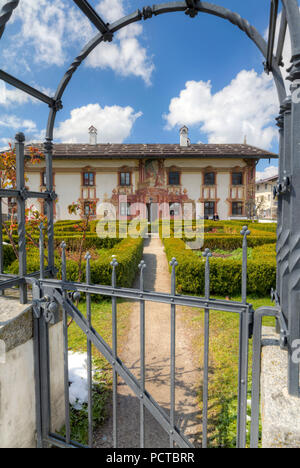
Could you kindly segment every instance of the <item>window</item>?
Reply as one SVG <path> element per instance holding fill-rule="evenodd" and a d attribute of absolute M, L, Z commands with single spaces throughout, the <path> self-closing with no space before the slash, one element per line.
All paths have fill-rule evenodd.
<path fill-rule="evenodd" d="M 120 185 L 123 186 L 130 186 L 131 184 L 131 173 L 129 172 L 124 172 L 120 173 Z"/>
<path fill-rule="evenodd" d="M 269 189 L 268 188 L 268 184 L 265 184 L 265 190 Z"/>
<path fill-rule="evenodd" d="M 171 171 L 173 172 L 169 172 L 169 185 L 180 185 L 180 174 L 179 172 L 175 172 Z"/>
<path fill-rule="evenodd" d="M 86 186 L 94 186 L 95 184 L 95 174 L 91 172 L 85 172 L 83 175 L 83 185 Z"/>
<path fill-rule="evenodd" d="M 123 216 L 129 216 L 130 214 L 130 203 L 122 202 L 120 204 L 120 215 Z"/>
<path fill-rule="evenodd" d="M 241 172 L 233 172 L 232 175 L 232 185 L 243 185 L 243 173 Z"/>
<path fill-rule="evenodd" d="M 41 178 L 42 186 L 45 187 L 46 187 L 46 172 L 42 172 Z"/>
<path fill-rule="evenodd" d="M 204 179 L 204 185 L 215 185 L 215 173 L 213 172 L 207 172 L 206 174 L 205 172 Z"/>
<path fill-rule="evenodd" d="M 204 207 L 204 215 L 206 219 L 210 217 L 213 217 L 215 213 L 215 202 L 205 202 Z"/>
<path fill-rule="evenodd" d="M 243 203 L 241 202 L 233 202 L 232 205 L 232 215 L 242 215 L 243 213 Z"/>
<path fill-rule="evenodd" d="M 85 202 L 84 205 L 84 215 L 87 216 L 95 216 L 96 214 L 96 208 L 95 203 L 91 202 Z"/>

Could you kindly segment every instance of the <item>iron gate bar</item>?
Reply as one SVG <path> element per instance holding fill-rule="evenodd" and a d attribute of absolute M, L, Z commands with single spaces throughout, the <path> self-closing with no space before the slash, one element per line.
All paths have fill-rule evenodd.
<path fill-rule="evenodd" d="M 112 344 L 113 366 L 113 434 L 114 448 L 118 448 L 117 418 L 117 408 L 118 386 L 118 375 L 114 365 L 118 358 L 117 347 L 117 298 L 114 296 L 112 296 Z M 111 262 L 112 270 L 112 287 L 115 288 L 116 286 L 116 269 L 118 265 L 116 258 L 113 258 L 113 261 Z"/>
<path fill-rule="evenodd" d="M 13 189 L 0 189 L 0 198 L 16 198 L 19 196 L 25 199 L 43 199 L 47 200 L 51 196 L 47 191 L 45 192 L 38 192 L 28 191 L 25 189 L 21 191 Z"/>
<path fill-rule="evenodd" d="M 139 399 L 143 401 L 142 402 L 169 435 L 173 431 L 172 435 L 174 440 L 179 447 L 184 448 L 193 448 L 192 444 L 182 435 L 176 426 L 175 429 L 171 426 L 169 417 L 165 412 L 151 396 L 146 390 L 142 395 L 141 392 L 140 383 L 123 363 L 118 359 L 120 358 L 115 359 L 114 352 L 96 331 L 93 327 L 89 329 L 88 321 L 74 305 L 69 299 L 64 299 L 63 297 L 57 289 L 53 289 L 53 297 L 64 309 L 87 336 L 98 350 L 99 350 L 113 368 L 127 384 Z"/>
<path fill-rule="evenodd" d="M 141 395 L 145 394 L 145 301 L 141 299 L 140 304 L 140 381 Z M 145 408 L 142 399 L 140 401 L 140 448 L 145 448 Z M 140 275 L 140 291 L 144 291 L 144 272 L 146 265 L 143 259 L 139 265 Z"/>
<path fill-rule="evenodd" d="M 2 7 L 1 11 L 0 12 L 0 39 L 2 38 L 7 22 L 9 21 L 12 15 L 14 10 L 16 9 L 19 4 L 19 0 L 9 0 L 11 1 L 6 1 L 6 2 Z"/>
<path fill-rule="evenodd" d="M 76 291 L 84 293 L 88 293 L 112 297 L 130 299 L 138 301 L 142 299 L 151 302 L 157 302 L 169 304 L 174 304 L 180 306 L 188 306 L 203 309 L 207 308 L 218 311 L 230 312 L 240 314 L 249 312 L 249 323 L 253 312 L 253 308 L 251 304 L 243 304 L 239 302 L 214 299 L 207 300 L 201 297 L 172 295 L 165 293 L 144 291 L 142 294 L 140 290 L 121 288 L 112 288 L 111 286 L 97 285 L 89 285 L 85 283 L 67 282 L 51 279 L 45 279 L 40 281 L 41 286 L 44 286 L 61 289 L 65 291 Z"/>
<path fill-rule="evenodd" d="M 202 448 L 207 448 L 208 438 L 208 400 L 209 396 L 208 392 L 209 376 L 209 356 L 210 322 L 210 309 L 205 307 L 204 314 L 204 358 L 203 381 L 203 401 L 202 424 Z M 203 255 L 206 259 L 205 270 L 205 299 L 208 300 L 210 299 L 210 259 L 212 256 L 210 249 L 206 249 Z"/>
<path fill-rule="evenodd" d="M 171 378 L 170 385 L 170 422 L 171 426 L 170 439 L 170 448 L 174 448 L 174 441 L 173 434 L 175 430 L 175 411 L 176 403 L 175 399 L 176 393 L 175 387 L 176 383 L 176 362 L 175 358 L 176 352 L 176 308 L 175 304 L 171 304 L 171 341 L 170 352 L 171 356 L 170 363 L 170 374 Z M 176 293 L 176 267 L 179 265 L 175 257 L 170 263 L 172 269 L 171 276 L 171 294 L 173 297 Z"/>
<path fill-rule="evenodd" d="M 271 0 L 270 17 L 269 29 L 268 44 L 268 46 L 266 68 L 268 72 L 271 72 L 273 67 L 273 58 L 274 46 L 276 29 L 278 13 L 278 0 Z"/>
<path fill-rule="evenodd" d="M 92 388 L 93 384 L 92 373 L 92 344 L 89 338 L 87 338 L 87 371 L 88 393 L 88 434 L 89 448 L 93 448 L 93 405 Z M 92 326 L 92 317 L 91 296 L 88 292 L 86 295 L 86 303 L 87 319 L 90 329 Z M 88 252 L 85 257 L 86 263 L 86 279 L 87 283 L 91 283 L 91 271 L 90 264 L 91 256 Z"/>
<path fill-rule="evenodd" d="M 286 15 L 285 8 L 283 8 L 281 14 L 281 21 L 279 33 L 277 48 L 276 57 L 276 61 L 279 66 L 284 66 L 283 61 L 283 49 L 286 37 L 287 27 L 287 20 Z"/>
<path fill-rule="evenodd" d="M 54 99 L 41 92 L 37 89 L 32 87 L 11 75 L 2 70 L 0 70 L 0 79 L 1 79 L 9 84 L 14 87 L 19 89 L 29 95 L 45 103 L 50 107 L 54 107 L 56 103 Z"/>
<path fill-rule="evenodd" d="M 69 394 L 69 375 L 68 340 L 68 314 L 65 308 L 63 308 L 63 338 L 64 360 L 64 382 L 65 404 L 65 416 L 66 438 L 66 443 L 70 444 L 71 439 L 70 416 L 70 407 L 69 403 L 70 399 Z M 62 242 L 61 246 L 62 252 L 62 280 L 65 281 L 67 276 L 66 269 L 66 243 Z M 67 298 L 67 292 L 63 290 L 62 294 L 65 301 Z"/>
<path fill-rule="evenodd" d="M 86 0 L 73 0 L 74 2 L 87 17 L 102 34 L 104 35 L 109 32 L 109 28 L 108 26 L 102 19 L 98 14 Z"/>

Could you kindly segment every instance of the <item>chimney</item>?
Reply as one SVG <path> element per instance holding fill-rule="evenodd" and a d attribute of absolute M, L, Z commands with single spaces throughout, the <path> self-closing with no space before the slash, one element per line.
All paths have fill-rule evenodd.
<path fill-rule="evenodd" d="M 93 126 L 92 125 L 89 129 L 89 144 L 92 145 L 97 145 L 97 129 Z"/>
<path fill-rule="evenodd" d="M 180 130 L 180 146 L 185 147 L 191 146 L 190 145 L 190 140 L 188 136 L 188 128 L 185 126 L 183 126 Z"/>

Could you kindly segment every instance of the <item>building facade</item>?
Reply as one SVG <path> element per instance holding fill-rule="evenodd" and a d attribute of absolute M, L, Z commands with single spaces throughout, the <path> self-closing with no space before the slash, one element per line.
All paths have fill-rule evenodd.
<path fill-rule="evenodd" d="M 248 145 L 232 144 L 191 144 L 188 137 L 188 129 L 184 126 L 180 132 L 180 144 L 97 144 L 97 130 L 91 126 L 89 144 L 55 144 L 53 151 L 53 163 L 54 187 L 58 197 L 55 209 L 55 219 L 70 219 L 68 206 L 75 202 L 81 203 L 83 212 L 92 209 L 91 217 L 97 217 L 99 210 L 91 208 L 90 202 L 94 202 L 97 207 L 109 203 L 115 207 L 117 216 L 131 218 L 135 216 L 137 204 L 144 204 L 150 213 L 152 204 L 168 206 L 171 216 L 180 214 L 184 205 L 188 203 L 198 207 L 197 214 L 209 219 L 216 215 L 221 219 L 247 218 L 249 206 L 255 205 L 255 186 L 256 164 L 262 158 L 277 158 L 275 154 Z M 43 164 L 30 167 L 27 171 L 29 179 L 28 184 L 31 190 L 45 191 L 45 169 Z M 37 208 L 43 212 L 43 199 Z"/>
<path fill-rule="evenodd" d="M 274 188 L 278 182 L 278 176 L 274 176 L 269 178 L 263 179 L 256 182 L 256 193 L 255 197 L 256 201 L 256 207 L 257 217 L 261 219 L 272 220 L 276 220 L 277 216 L 278 202 L 277 197 L 274 198 Z"/>

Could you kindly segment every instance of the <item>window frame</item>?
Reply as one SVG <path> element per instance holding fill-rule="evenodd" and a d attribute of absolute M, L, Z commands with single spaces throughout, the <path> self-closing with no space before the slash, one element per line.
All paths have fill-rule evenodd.
<path fill-rule="evenodd" d="M 214 216 L 214 215 L 216 211 L 216 202 L 214 201 L 205 201 L 204 204 L 204 216 Z M 211 207 L 209 209 L 209 213 L 207 213 L 207 206 L 205 205 L 211 205 Z"/>
<path fill-rule="evenodd" d="M 173 186 L 177 186 L 181 185 L 181 176 L 180 172 L 175 170 L 170 170 L 168 174 L 168 185 Z M 175 174 L 176 176 L 176 182 L 178 183 L 174 183 L 171 179 Z"/>
<path fill-rule="evenodd" d="M 232 186 L 243 186 L 244 184 L 244 179 L 243 175 L 244 176 L 243 172 L 239 171 L 236 171 L 232 172 Z M 235 183 L 235 180 L 234 180 L 236 176 L 240 177 L 240 179 L 241 183 Z"/>
<path fill-rule="evenodd" d="M 236 201 L 232 202 L 232 215 L 235 216 L 243 216 L 244 208 L 244 203 L 240 201 Z M 238 206 L 241 208 L 239 209 L 234 209 L 234 207 L 236 207 Z"/>
<path fill-rule="evenodd" d="M 119 185 L 122 187 L 130 187 L 132 185 L 131 176 L 131 172 L 127 171 L 123 171 L 119 173 Z M 125 176 L 125 183 L 123 183 L 122 178 L 122 176 Z M 128 177 L 128 181 L 127 179 Z"/>
<path fill-rule="evenodd" d="M 216 173 L 212 171 L 208 171 L 204 173 L 203 181 L 203 185 L 206 186 L 215 186 L 216 184 Z M 213 183 L 207 183 L 206 177 L 213 175 Z"/>
<path fill-rule="evenodd" d="M 95 187 L 95 172 L 89 171 L 84 171 L 83 174 L 83 178 L 82 183 L 84 187 Z M 86 183 L 86 175 L 88 175 L 87 180 L 88 178 L 88 183 Z M 91 181 L 91 177 L 92 175 L 92 179 Z M 92 181 L 93 183 L 90 182 Z"/>

